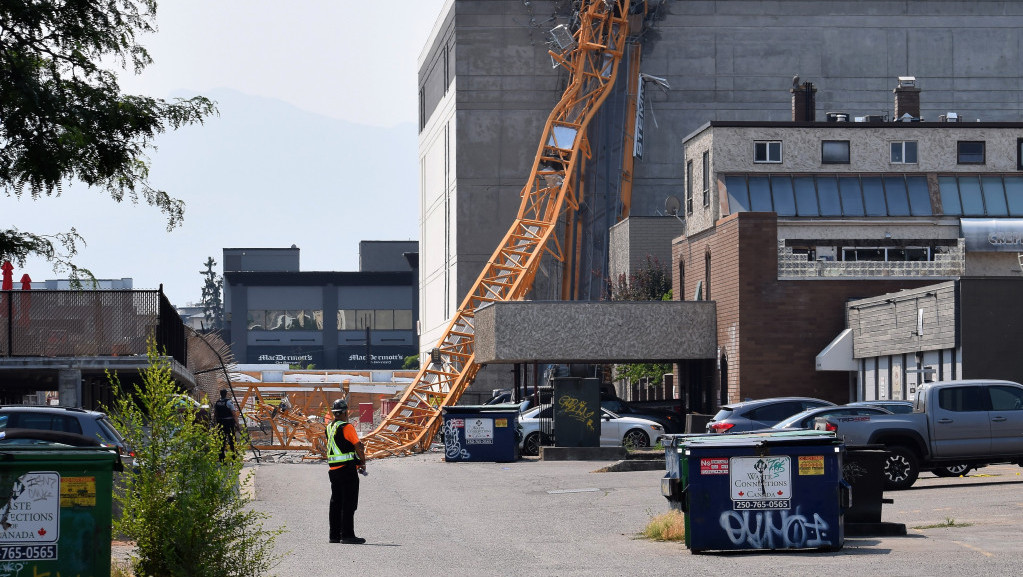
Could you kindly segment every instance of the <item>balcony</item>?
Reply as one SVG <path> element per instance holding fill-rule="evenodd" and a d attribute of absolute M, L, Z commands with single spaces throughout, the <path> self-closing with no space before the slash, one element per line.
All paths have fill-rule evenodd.
<path fill-rule="evenodd" d="M 804 280 L 812 278 L 823 278 L 870 279 L 874 278 L 897 279 L 914 279 L 923 277 L 950 278 L 962 276 L 965 272 L 965 241 L 960 239 L 955 247 L 937 247 L 933 260 L 925 261 L 830 261 L 826 260 L 810 261 L 806 254 L 793 254 L 791 247 L 786 247 L 784 239 L 778 241 L 778 280 Z"/>

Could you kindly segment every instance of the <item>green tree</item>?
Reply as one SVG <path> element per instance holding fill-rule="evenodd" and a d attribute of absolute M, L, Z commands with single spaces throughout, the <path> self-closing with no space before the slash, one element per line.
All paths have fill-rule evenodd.
<path fill-rule="evenodd" d="M 224 314 L 224 308 L 222 299 L 223 277 L 217 275 L 214 269 L 217 263 L 209 256 L 205 264 L 206 270 L 202 271 L 204 282 L 202 290 L 202 302 L 204 315 L 208 330 L 218 330 L 223 328 Z"/>
<path fill-rule="evenodd" d="M 627 301 L 672 300 L 672 286 L 667 267 L 654 257 L 648 256 L 645 265 L 629 275 L 621 274 L 610 286 L 610 301 Z M 627 379 L 631 382 L 640 382 L 646 379 L 652 384 L 660 384 L 664 374 L 671 371 L 671 365 L 666 363 L 635 363 L 616 365 L 615 370 L 618 377 Z"/>
<path fill-rule="evenodd" d="M 213 102 L 201 96 L 173 101 L 122 94 L 114 72 L 100 65 L 107 62 L 137 75 L 153 60 L 136 38 L 155 31 L 156 1 L 150 0 L 5 0 L 0 3 L 0 188 L 9 197 L 61 195 L 64 182 L 77 181 L 105 190 L 116 201 L 140 199 L 166 213 L 168 231 L 182 222 L 184 203 L 148 183 L 150 165 L 146 153 L 157 133 L 198 122 L 217 111 Z M 53 263 L 55 271 L 69 270 L 74 280 L 84 271 L 71 262 L 83 240 L 76 231 L 40 234 L 12 228 L 0 228 L 0 258 L 13 260 L 24 266 L 27 256 L 40 256 Z"/>
<path fill-rule="evenodd" d="M 218 430 L 197 415 L 195 406 L 176 401 L 177 388 L 167 358 L 159 355 L 154 341 L 150 340 L 148 347 L 149 366 L 143 371 L 141 383 L 124 388 L 115 374 L 109 376 L 115 391 L 114 407 L 107 408 L 115 425 L 135 452 L 136 472 L 125 474 L 123 490 L 115 491 L 115 498 L 123 506 L 123 514 L 114 520 L 114 531 L 137 543 L 131 561 L 134 574 L 158 577 L 183 576 L 197 577 L 262 576 L 281 560 L 273 552 L 274 541 L 284 529 L 268 530 L 262 526 L 268 515 L 254 511 L 249 506 L 251 499 L 239 486 L 243 463 L 239 455 L 229 454 L 222 463 L 219 459 L 221 437 Z M 243 482 L 251 483 L 251 472 Z"/>

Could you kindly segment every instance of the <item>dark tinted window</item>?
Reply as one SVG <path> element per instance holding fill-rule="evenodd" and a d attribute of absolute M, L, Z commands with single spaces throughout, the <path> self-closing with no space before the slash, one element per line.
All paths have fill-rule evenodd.
<path fill-rule="evenodd" d="M 82 429 L 77 418 L 65 415 L 56 414 L 50 414 L 43 412 L 14 412 L 9 414 L 9 419 L 8 426 L 11 428 L 22 428 L 38 430 L 50 430 L 82 434 Z"/>
<path fill-rule="evenodd" d="M 747 418 L 765 422 L 775 422 L 780 421 L 803 410 L 802 404 L 797 401 L 786 401 L 772 404 L 750 410 L 743 415 Z"/>
<path fill-rule="evenodd" d="M 984 389 L 976 386 L 965 386 L 963 387 L 952 387 L 939 390 L 939 407 L 945 410 L 959 412 L 987 411 L 987 401 L 984 397 Z"/>
<path fill-rule="evenodd" d="M 959 164 L 983 164 L 985 161 L 985 142 L 981 141 L 959 141 L 957 144 L 957 156 Z"/>
<path fill-rule="evenodd" d="M 991 404 L 991 410 L 997 411 L 1018 410 L 1023 410 L 1023 389 L 1007 386 L 996 386 L 989 387 L 989 393 Z"/>
<path fill-rule="evenodd" d="M 846 164 L 850 163 L 849 141 L 822 141 L 822 163 L 827 164 L 837 163 Z"/>

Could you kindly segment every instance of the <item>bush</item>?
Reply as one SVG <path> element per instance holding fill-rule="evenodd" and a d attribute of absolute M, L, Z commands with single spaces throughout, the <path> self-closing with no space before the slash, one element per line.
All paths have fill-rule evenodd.
<path fill-rule="evenodd" d="M 273 552 L 274 540 L 284 529 L 266 530 L 262 525 L 267 515 L 253 511 L 247 506 L 252 499 L 239 490 L 242 458 L 229 452 L 224 461 L 220 462 L 221 435 L 205 421 L 196 418 L 195 408 L 176 402 L 175 394 L 179 392 L 173 380 L 169 360 L 157 354 L 155 343 L 151 340 L 148 347 L 149 367 L 143 371 L 142 382 L 125 391 L 116 375 L 109 375 L 116 392 L 114 406 L 107 411 L 136 455 L 137 471 L 125 475 L 124 489 L 114 494 L 124 513 L 113 521 L 114 531 L 135 542 L 136 548 L 131 560 L 133 574 L 155 577 L 235 577 L 263 575 L 281 561 Z"/>

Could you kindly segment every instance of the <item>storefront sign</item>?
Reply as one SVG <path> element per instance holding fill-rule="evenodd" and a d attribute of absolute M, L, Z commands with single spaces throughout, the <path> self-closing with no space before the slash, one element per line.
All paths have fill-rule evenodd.
<path fill-rule="evenodd" d="M 312 364 L 315 368 L 332 368 L 324 366 L 324 357 L 322 349 L 306 347 L 268 347 L 249 346 L 246 352 L 247 362 L 255 364 L 278 364 L 297 365 L 305 368 Z"/>
<path fill-rule="evenodd" d="M 1023 219 L 974 219 L 962 218 L 961 224 L 966 250 L 974 252 L 1023 252 Z"/>
<path fill-rule="evenodd" d="M 344 346 L 338 347 L 338 369 L 384 370 L 398 370 L 402 368 L 406 357 L 416 355 L 417 351 L 413 347 L 373 346 L 368 348 L 364 345 L 359 346 Z"/>

